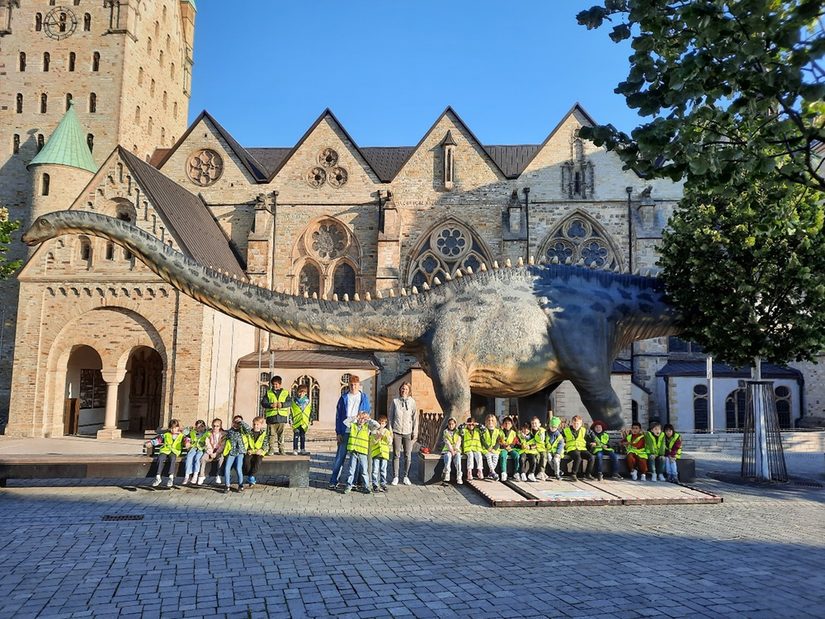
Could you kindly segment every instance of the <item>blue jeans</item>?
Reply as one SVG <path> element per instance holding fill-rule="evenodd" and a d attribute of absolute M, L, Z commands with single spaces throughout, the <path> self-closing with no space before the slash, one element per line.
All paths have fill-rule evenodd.
<path fill-rule="evenodd" d="M 349 457 L 349 471 L 347 481 L 347 487 L 352 488 L 356 477 L 356 473 L 360 474 L 362 482 L 366 490 L 370 489 L 368 474 L 368 468 L 367 455 L 355 452 L 350 452 Z"/>
<path fill-rule="evenodd" d="M 196 475 L 199 473 L 200 462 L 204 452 L 193 448 L 191 448 L 187 454 L 185 464 L 185 476 Z"/>
<path fill-rule="evenodd" d="M 387 486 L 387 479 L 388 459 L 380 458 L 375 457 L 372 462 L 373 466 L 372 474 L 373 480 L 373 486 Z"/>
<path fill-rule="evenodd" d="M 347 452 L 347 444 L 348 436 L 346 435 L 338 435 L 339 440 L 340 439 L 334 460 L 332 470 L 332 474 L 330 480 L 330 485 L 338 484 L 341 471 L 343 467 Z"/>
<path fill-rule="evenodd" d="M 305 442 L 306 430 L 301 428 L 299 429 L 294 429 L 293 440 L 293 451 L 297 451 L 299 448 L 300 443 L 300 450 L 303 451 L 305 450 Z"/>
<path fill-rule="evenodd" d="M 648 469 L 651 474 L 665 474 L 665 460 L 664 456 L 649 456 L 648 461 Z"/>
<path fill-rule="evenodd" d="M 605 452 L 609 455 L 611 462 L 611 470 L 612 474 L 617 475 L 619 471 L 618 456 L 614 450 L 610 452 Z M 595 452 L 595 466 L 597 474 L 602 474 L 604 473 L 602 460 L 605 453 L 604 451 Z"/>
<path fill-rule="evenodd" d="M 243 486 L 243 470 L 244 454 L 239 454 L 237 455 L 230 455 L 226 456 L 225 469 L 225 483 L 227 487 L 231 485 L 231 476 L 232 468 L 234 467 L 237 474 L 239 486 Z"/>

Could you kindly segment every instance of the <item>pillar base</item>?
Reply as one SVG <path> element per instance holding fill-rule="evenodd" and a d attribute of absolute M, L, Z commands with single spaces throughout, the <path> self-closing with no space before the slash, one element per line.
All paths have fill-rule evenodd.
<path fill-rule="evenodd" d="M 100 440 L 113 440 L 121 438 L 121 430 L 117 428 L 104 428 L 97 431 L 96 438 Z"/>

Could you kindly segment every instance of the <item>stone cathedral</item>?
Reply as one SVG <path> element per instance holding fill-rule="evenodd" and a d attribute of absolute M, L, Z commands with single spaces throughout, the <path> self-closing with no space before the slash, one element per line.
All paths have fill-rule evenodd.
<path fill-rule="evenodd" d="M 26 227 L 37 215 L 61 209 L 87 209 L 129 221 L 197 261 L 265 287 L 340 301 L 376 291 L 396 294 L 483 263 L 554 258 L 630 270 L 655 269 L 657 243 L 682 190 L 678 184 L 641 178 L 611 154 L 579 138 L 578 130 L 594 121 L 578 103 L 562 118 L 549 118 L 543 142 L 496 146 L 481 141 L 449 106 L 412 146 L 361 146 L 329 109 L 324 111 L 293 146 L 246 148 L 206 111 L 187 124 L 196 11 L 195 0 L 0 0 L 0 205 Z M 105 439 L 156 428 L 175 416 L 185 421 L 257 414 L 260 391 L 273 373 L 282 376 L 287 389 L 307 384 L 314 403 L 314 429 L 332 429 L 336 400 L 351 374 L 359 375 L 378 412 L 407 380 L 421 411 L 439 411 L 429 380 L 410 356 L 356 352 L 313 346 L 264 333 L 199 304 L 168 286 L 126 251 L 101 239 L 79 237 L 57 238 L 30 252 L 15 242 L 10 255 L 26 259 L 18 276 L 0 287 L 0 412 L 9 436 L 96 435 Z M 705 355 L 693 344 L 674 337 L 637 343 L 614 363 L 613 382 L 628 420 L 667 419 L 681 430 L 742 427 L 745 402 L 737 383 L 745 372 L 714 364 L 714 417 L 710 420 Z M 805 414 L 821 414 L 825 391 L 816 366 L 803 364 L 792 368 L 766 367 L 762 374 L 774 379 L 781 424 L 790 428 Z M 527 401 L 475 398 L 472 406 L 510 415 L 539 405 L 567 416 L 585 411 L 574 389 L 567 382 Z"/>

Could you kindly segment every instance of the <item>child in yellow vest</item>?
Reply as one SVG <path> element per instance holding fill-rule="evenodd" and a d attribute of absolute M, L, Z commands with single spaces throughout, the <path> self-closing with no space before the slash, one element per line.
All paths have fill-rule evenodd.
<path fill-rule="evenodd" d="M 676 432 L 674 426 L 668 423 L 663 426 L 663 430 L 665 437 L 665 466 L 667 474 L 667 481 L 674 483 L 678 483 L 678 468 L 677 461 L 680 459 L 682 451 L 682 442 L 680 434 Z"/>
<path fill-rule="evenodd" d="M 462 485 L 461 454 L 461 438 L 457 428 L 457 421 L 452 417 L 448 419 L 446 428 L 443 432 L 443 437 L 442 458 L 444 462 L 444 467 L 442 483 L 445 486 L 450 480 L 450 469 L 451 465 L 455 466 L 457 483 Z"/>
<path fill-rule="evenodd" d="M 262 416 L 258 416 L 252 419 L 252 428 L 244 436 L 247 448 L 243 463 L 243 471 L 250 486 L 254 486 L 257 482 L 256 477 L 257 471 L 261 462 L 268 451 L 269 444 L 268 440 L 269 438 L 268 433 L 265 429 L 265 418 Z"/>
<path fill-rule="evenodd" d="M 371 432 L 379 427 L 375 421 L 369 418 L 368 412 L 359 412 L 354 420 L 348 418 L 344 420 L 344 424 L 349 430 L 346 436 L 347 444 L 347 453 L 349 457 L 349 470 L 347 484 L 344 490 L 344 494 L 350 493 L 355 482 L 356 471 L 360 471 L 361 478 L 365 493 L 371 494 L 368 472 L 368 457 Z"/>
<path fill-rule="evenodd" d="M 292 400 L 290 408 L 290 421 L 293 431 L 293 454 L 295 455 L 307 453 L 305 449 L 305 437 L 310 424 L 311 414 L 311 402 L 308 397 L 308 389 L 306 385 L 299 385 L 296 398 Z"/>
<path fill-rule="evenodd" d="M 665 436 L 662 432 L 662 428 L 660 423 L 654 422 L 650 427 L 649 431 L 645 434 L 645 447 L 648 457 L 648 466 L 651 476 L 651 481 L 666 481 L 665 472 Z"/>
<path fill-rule="evenodd" d="M 518 435 L 521 453 L 520 460 L 520 474 L 516 476 L 522 481 L 536 481 L 534 470 L 536 469 L 537 457 L 537 447 L 532 433 L 530 424 L 524 422 Z"/>
<path fill-rule="evenodd" d="M 480 433 L 482 451 L 486 459 L 489 471 L 487 479 L 496 481 L 500 478 L 496 472 L 499 459 L 500 441 L 501 431 L 497 426 L 497 420 L 496 416 L 492 414 L 488 414 L 485 419 L 485 426 Z"/>
<path fill-rule="evenodd" d="M 195 485 L 200 467 L 200 461 L 204 454 L 206 439 L 208 435 L 206 424 L 203 420 L 197 420 L 193 428 L 184 428 L 184 446 L 189 449 L 185 462 L 185 474 L 182 485 L 187 485 L 191 477 L 191 482 Z"/>
<path fill-rule="evenodd" d="M 501 482 L 507 481 L 508 475 L 508 465 L 509 461 L 513 461 L 514 465 L 514 475 L 515 479 L 519 479 L 520 458 L 521 452 L 517 447 L 519 443 L 516 430 L 513 427 L 513 420 L 509 417 L 505 417 L 502 421 L 502 427 L 500 441 L 500 448 Z"/>
<path fill-rule="evenodd" d="M 476 473 L 477 480 L 483 479 L 483 466 L 481 437 L 475 421 L 472 417 L 468 417 L 464 427 L 461 432 L 461 442 L 462 450 L 467 459 L 466 466 L 466 480 L 469 481 L 473 480 L 472 472 L 475 467 Z"/>
<path fill-rule="evenodd" d="M 536 463 L 535 476 L 538 481 L 546 481 L 545 471 L 547 464 L 546 430 L 541 425 L 541 420 L 537 417 L 531 418 L 530 428 L 537 453 L 536 456 Z"/>
<path fill-rule="evenodd" d="M 180 455 L 182 450 L 184 435 L 181 430 L 180 424 L 177 419 L 171 419 L 168 426 L 168 430 L 145 443 L 146 447 L 155 446 L 159 448 L 156 458 L 156 462 L 157 468 L 155 481 L 151 484 L 154 488 L 161 484 L 163 469 L 167 461 L 169 462 L 167 487 L 172 488 L 174 484 L 174 479 L 176 472 L 176 460 Z"/>
<path fill-rule="evenodd" d="M 548 424 L 549 428 L 547 433 L 545 442 L 548 458 L 555 476 L 557 480 L 561 480 L 561 461 L 565 452 L 565 442 L 563 434 L 560 428 L 561 424 L 561 418 L 552 415 Z M 553 411 L 550 411 L 551 416 Z"/>
<path fill-rule="evenodd" d="M 393 440 L 393 433 L 388 426 L 388 418 L 385 414 L 378 417 L 378 428 L 371 433 L 370 438 L 370 451 L 372 459 L 372 478 L 374 492 L 387 492 L 387 473 L 390 451 Z"/>

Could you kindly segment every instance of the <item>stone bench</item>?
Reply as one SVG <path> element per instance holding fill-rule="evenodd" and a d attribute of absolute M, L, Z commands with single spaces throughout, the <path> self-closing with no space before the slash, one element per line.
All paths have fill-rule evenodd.
<path fill-rule="evenodd" d="M 145 455 L 71 456 L 63 455 L 16 455 L 0 457 L 0 487 L 5 487 L 7 479 L 113 479 L 154 478 L 156 474 L 155 460 Z M 309 487 L 310 455 L 286 455 L 265 457 L 258 468 L 257 477 L 278 476 L 286 476 L 289 480 L 289 487 Z M 177 462 L 177 476 L 183 476 L 185 468 L 185 457 L 181 456 Z"/>
<path fill-rule="evenodd" d="M 440 482 L 443 474 L 443 463 L 440 452 L 427 454 L 419 453 L 418 464 L 419 476 L 424 484 Z M 679 481 L 683 483 L 690 483 L 695 481 L 695 460 L 690 458 L 681 458 L 678 462 Z M 629 476 L 624 454 L 619 454 L 619 473 L 625 477 Z M 605 475 L 612 474 L 610 456 L 602 459 Z M 466 457 L 462 455 L 462 471 L 466 471 Z M 484 473 L 488 474 L 488 468 L 485 459 L 484 463 Z M 565 469 L 565 462 L 562 461 L 562 470 L 569 470 L 569 466 Z M 507 473 L 512 475 L 512 465 Z M 452 470 L 451 477 L 455 476 Z"/>

